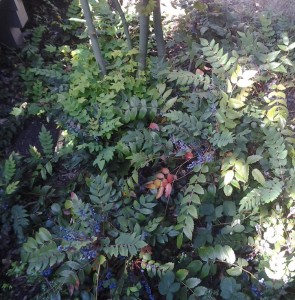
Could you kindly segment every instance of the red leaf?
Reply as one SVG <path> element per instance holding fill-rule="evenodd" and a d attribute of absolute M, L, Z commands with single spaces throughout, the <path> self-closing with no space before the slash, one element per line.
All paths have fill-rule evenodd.
<path fill-rule="evenodd" d="M 80 285 L 80 281 L 78 280 L 76 280 L 75 285 L 75 289 L 78 290 Z"/>
<path fill-rule="evenodd" d="M 152 250 L 151 246 L 148 245 L 146 246 L 142 248 L 141 247 L 140 254 L 144 255 L 145 254 L 152 254 Z"/>
<path fill-rule="evenodd" d="M 174 180 L 174 175 L 170 173 L 167 175 L 167 179 L 168 183 L 172 183 Z"/>
<path fill-rule="evenodd" d="M 166 185 L 165 192 L 165 196 L 167 199 L 170 195 L 172 191 L 172 187 L 171 183 L 169 183 Z"/>
<path fill-rule="evenodd" d="M 187 152 L 185 155 L 185 159 L 188 160 L 192 159 L 193 157 L 194 159 L 194 156 L 192 152 Z"/>
<path fill-rule="evenodd" d="M 159 131 L 160 130 L 158 125 L 155 123 L 150 123 L 149 128 L 150 129 Z"/>
<path fill-rule="evenodd" d="M 160 197 L 162 196 L 164 191 L 164 187 L 162 186 L 161 186 L 158 191 L 157 196 L 156 194 L 156 199 L 162 198 Z"/>
<path fill-rule="evenodd" d="M 68 289 L 70 296 L 72 296 L 74 292 L 74 285 L 70 284 L 72 285 L 68 285 Z"/>
<path fill-rule="evenodd" d="M 162 187 L 164 187 L 165 188 L 168 183 L 167 179 L 163 179 L 162 182 Z"/>
<path fill-rule="evenodd" d="M 160 179 L 164 179 L 165 177 L 163 173 L 157 173 L 156 176 L 156 178 Z"/>
<path fill-rule="evenodd" d="M 162 168 L 161 172 L 164 174 L 169 174 L 170 172 L 168 168 Z"/>
<path fill-rule="evenodd" d="M 197 73 L 202 76 L 204 75 L 204 72 L 200 69 L 199 68 L 196 70 L 196 74 Z"/>

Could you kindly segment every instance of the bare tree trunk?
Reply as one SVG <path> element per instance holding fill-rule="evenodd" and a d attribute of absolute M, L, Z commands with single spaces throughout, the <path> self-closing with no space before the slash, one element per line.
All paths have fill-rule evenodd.
<path fill-rule="evenodd" d="M 123 27 L 127 42 L 128 48 L 130 51 L 132 48 L 132 43 L 128 28 L 128 24 L 126 20 L 125 15 L 118 0 L 112 0 L 115 7 L 115 8 L 119 14 L 122 21 L 122 23 Z"/>
<path fill-rule="evenodd" d="M 144 71 L 146 66 L 147 51 L 148 41 L 149 21 L 149 14 L 147 15 L 141 13 L 139 17 L 140 29 L 139 46 L 138 65 L 138 72 L 137 76 L 139 76 L 140 71 Z M 141 6 L 146 7 L 149 1 L 150 0 L 141 0 Z"/>
<path fill-rule="evenodd" d="M 153 18 L 154 28 L 156 40 L 158 56 L 159 60 L 163 61 L 165 58 L 166 52 L 165 45 L 165 41 L 163 35 L 162 20 L 161 15 L 160 0 L 156 0 L 156 5 L 153 11 Z"/>
<path fill-rule="evenodd" d="M 106 69 L 104 60 L 99 45 L 98 39 L 95 28 L 93 22 L 89 6 L 88 0 L 80 0 L 83 12 L 85 18 L 88 31 L 89 39 L 90 37 L 92 47 L 96 61 L 101 70 L 102 76 L 106 75 Z"/>

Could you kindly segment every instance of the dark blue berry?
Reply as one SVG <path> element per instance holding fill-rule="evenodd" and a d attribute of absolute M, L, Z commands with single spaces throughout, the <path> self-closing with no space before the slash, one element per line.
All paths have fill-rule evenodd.
<path fill-rule="evenodd" d="M 109 269 L 106 275 L 106 279 L 110 279 L 113 275 L 111 271 Z"/>
<path fill-rule="evenodd" d="M 90 260 L 95 258 L 97 255 L 97 251 L 89 248 L 85 246 L 80 249 L 80 253 L 82 254 L 82 259 L 86 259 Z"/>
<path fill-rule="evenodd" d="M 42 271 L 42 276 L 46 277 L 47 278 L 52 274 L 53 270 L 50 268 L 48 268 Z"/>
<path fill-rule="evenodd" d="M 113 282 L 109 285 L 109 289 L 115 289 L 117 286 L 115 282 Z"/>

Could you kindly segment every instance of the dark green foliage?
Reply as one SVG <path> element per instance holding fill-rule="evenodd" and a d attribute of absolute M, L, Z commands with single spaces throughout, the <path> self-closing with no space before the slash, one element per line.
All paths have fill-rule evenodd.
<path fill-rule="evenodd" d="M 17 236 L 18 240 L 23 241 L 24 237 L 23 229 L 27 227 L 29 224 L 28 215 L 26 209 L 23 207 L 19 205 L 14 205 L 11 209 L 11 218 L 12 224 L 14 231 Z"/>
<path fill-rule="evenodd" d="M 54 145 L 53 144 L 53 140 L 49 131 L 48 132 L 44 126 L 42 126 L 42 128 L 39 134 L 39 138 L 42 149 L 44 154 L 49 157 L 52 155 Z"/>
<path fill-rule="evenodd" d="M 30 237 L 27 241 L 23 246 L 25 252 L 24 256 L 24 260 L 29 262 L 28 274 L 29 273 L 41 272 L 50 267 L 51 267 L 58 263 L 62 262 L 65 256 L 65 254 L 57 251 L 57 247 L 56 242 L 52 240 L 52 236 L 48 230 L 44 228 L 40 228 L 38 232 L 35 234 L 35 238 Z"/>
<path fill-rule="evenodd" d="M 6 183 L 10 182 L 13 177 L 15 174 L 16 168 L 16 164 L 14 160 L 12 155 L 10 155 L 9 159 L 5 160 L 4 168 L 3 173 L 4 181 L 5 179 Z"/>
<path fill-rule="evenodd" d="M 214 2 L 205 5 L 198 1 L 192 4 L 202 17 L 200 31 L 202 38 L 190 42 L 189 68 L 185 56 L 160 66 L 148 59 L 146 72 L 137 78 L 136 48 L 128 49 L 121 35 L 120 21 L 105 1 L 93 2 L 92 11 L 101 39 L 102 52 L 108 61 L 108 74 L 101 79 L 93 55 L 86 43 L 58 47 L 60 62 L 43 66 L 38 63 L 53 50 L 36 52 L 39 62 L 22 72 L 32 101 L 25 110 L 30 114 L 41 114 L 57 121 L 61 132 L 59 145 L 54 145 L 52 135 L 43 126 L 39 134 L 41 150 L 31 147 L 29 158 L 19 158 L 14 154 L 4 161 L 1 174 L 1 205 L 8 203 L 8 209 L 0 221 L 12 228 L 22 246 L 22 262 L 29 280 L 46 282 L 51 297 L 93 299 L 218 299 L 271 299 L 286 294 L 294 279 L 294 243 L 295 155 L 292 123 L 288 114 L 287 99 L 294 72 L 294 45 L 292 34 L 288 37 L 286 24 L 273 25 L 275 19 L 265 15 L 255 18 L 259 27 L 239 25 L 241 31 L 231 28 L 233 36 L 226 35 L 229 29 L 213 22 L 212 14 L 218 8 L 221 17 L 230 13 Z M 68 10 L 72 18 L 80 19 L 80 10 L 75 0 Z M 143 15 L 152 11 L 155 1 L 150 1 Z M 228 19 L 224 24 L 232 24 L 237 21 Z M 139 37 L 133 35 L 134 44 Z M 208 38 L 214 32 L 214 39 Z"/>

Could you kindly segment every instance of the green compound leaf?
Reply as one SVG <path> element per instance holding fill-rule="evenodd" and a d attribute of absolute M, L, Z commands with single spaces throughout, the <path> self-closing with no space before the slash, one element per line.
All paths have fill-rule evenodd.
<path fill-rule="evenodd" d="M 6 182 L 7 183 L 9 183 L 11 179 L 12 179 L 15 174 L 16 168 L 16 164 L 14 159 L 12 155 L 11 154 L 7 160 L 5 160 L 3 175 Z"/>
<path fill-rule="evenodd" d="M 52 157 L 54 145 L 53 144 L 53 139 L 50 132 L 47 130 L 46 129 L 44 125 L 43 124 L 40 132 L 39 135 L 39 140 L 42 147 L 42 149 L 45 155 L 50 157 L 51 155 Z"/>

